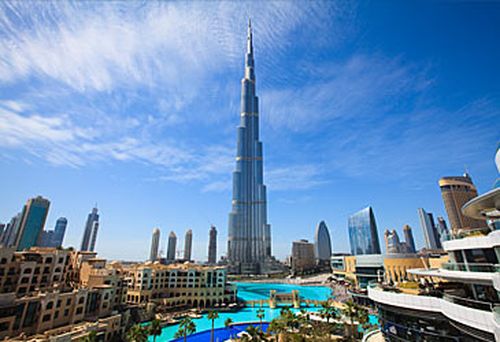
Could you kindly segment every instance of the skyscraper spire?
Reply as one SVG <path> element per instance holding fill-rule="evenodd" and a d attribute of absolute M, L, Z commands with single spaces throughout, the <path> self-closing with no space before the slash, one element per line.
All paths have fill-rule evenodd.
<path fill-rule="evenodd" d="M 260 273 L 262 264 L 271 257 L 271 241 L 270 226 L 267 222 L 267 202 L 266 187 L 263 181 L 263 164 L 262 143 L 259 139 L 259 118 L 258 97 L 256 96 L 252 34 L 251 23 L 249 19 L 247 41 L 247 49 L 245 57 L 245 73 L 241 83 L 242 87 L 241 96 L 240 125 L 238 129 L 238 136 L 236 160 L 236 168 L 233 174 L 233 189 L 232 210 L 229 216 L 228 256 L 231 263 L 238 268 L 237 272 L 246 273 Z"/>

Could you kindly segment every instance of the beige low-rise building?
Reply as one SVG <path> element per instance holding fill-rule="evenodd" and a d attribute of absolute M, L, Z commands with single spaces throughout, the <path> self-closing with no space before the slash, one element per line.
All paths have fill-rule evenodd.
<path fill-rule="evenodd" d="M 126 302 L 130 304 L 141 304 L 154 303 L 168 307 L 184 306 L 205 308 L 230 303 L 236 301 L 236 287 L 227 284 L 227 268 L 218 266 L 203 266 L 186 262 L 182 264 L 173 264 L 165 265 L 158 263 L 152 263 L 140 264 L 124 269 L 128 283 Z"/>

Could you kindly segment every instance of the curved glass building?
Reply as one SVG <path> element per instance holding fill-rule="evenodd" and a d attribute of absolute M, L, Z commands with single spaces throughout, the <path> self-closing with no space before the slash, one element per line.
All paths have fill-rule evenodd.
<path fill-rule="evenodd" d="M 348 224 L 349 236 L 351 251 L 351 255 L 374 254 L 381 254 L 381 252 L 379 240 L 376 223 L 372 207 L 368 207 L 361 210 L 349 217 Z"/>
<path fill-rule="evenodd" d="M 330 261 L 332 250 L 331 245 L 331 241 L 329 232 L 325 222 L 321 221 L 316 227 L 315 236 L 315 256 L 317 260 L 322 261 Z"/>

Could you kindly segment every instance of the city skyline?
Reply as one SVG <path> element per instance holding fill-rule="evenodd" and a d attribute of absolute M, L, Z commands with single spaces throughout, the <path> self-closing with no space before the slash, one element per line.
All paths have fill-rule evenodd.
<path fill-rule="evenodd" d="M 52 201 L 45 227 L 53 227 L 60 216 L 69 218 L 64 245 L 79 248 L 89 208 L 98 201 L 101 216 L 96 249 L 104 258 L 142 260 L 149 252 L 152 227 L 159 227 L 165 232 L 193 228 L 193 259 L 205 261 L 208 242 L 207 230 L 212 223 L 219 228 L 218 258 L 226 253 L 227 213 L 230 209 L 230 177 L 234 162 L 234 113 L 238 113 L 239 87 L 244 49 L 246 20 L 250 14 L 254 27 L 263 123 L 261 135 L 266 144 L 264 154 L 269 205 L 269 220 L 273 225 L 273 253 L 281 259 L 288 255 L 292 241 L 304 237 L 312 239 L 316 222 L 328 221 L 334 252 L 348 252 L 347 217 L 364 206 L 372 206 L 376 212 L 380 242 L 384 229 L 396 229 L 401 237 L 404 223 L 412 227 L 417 248 L 424 246 L 416 208 L 424 208 L 448 221 L 437 182 L 442 176 L 461 175 L 467 167 L 480 194 L 490 189 L 497 172 L 488 162 L 494 154 L 498 136 L 495 123 L 499 116 L 499 71 L 495 63 L 500 54 L 493 37 L 498 36 L 498 9 L 490 4 L 466 4 L 450 8 L 445 4 L 393 5 L 385 12 L 371 5 L 355 6 L 340 3 L 332 7 L 313 4 L 308 12 L 291 3 L 278 11 L 272 7 L 245 4 L 241 10 L 227 3 L 208 8 L 201 4 L 147 4 L 135 14 L 132 4 L 117 8 L 104 4 L 45 7 L 43 3 L 36 5 L 48 15 L 36 17 L 22 4 L 3 4 L 0 25 L 0 50 L 7 58 L 0 63 L 0 174 L 4 188 L 0 209 L 0 221 L 7 224 L 28 199 L 40 195 Z M 61 20 L 54 35 L 39 35 L 51 31 L 51 16 Z M 151 37 L 149 51 L 141 43 L 136 51 L 134 43 Z M 9 51 L 10 42 L 21 36 L 16 52 Z M 462 33 L 464 17 L 473 29 Z M 173 38 L 176 31 L 183 31 L 181 39 Z M 32 52 L 49 58 L 34 59 Z M 216 15 L 224 9 L 228 18 Z M 275 25 L 276 15 L 284 25 Z M 44 63 L 50 59 L 57 68 Z M 332 20 L 312 20 L 317 16 Z"/>

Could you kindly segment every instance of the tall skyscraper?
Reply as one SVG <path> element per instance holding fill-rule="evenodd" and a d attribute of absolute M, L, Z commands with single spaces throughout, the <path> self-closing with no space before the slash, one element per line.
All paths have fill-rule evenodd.
<path fill-rule="evenodd" d="M 186 232 L 185 236 L 184 255 L 184 260 L 191 260 L 192 246 L 192 230 L 190 229 L 189 228 Z"/>
<path fill-rule="evenodd" d="M 21 212 L 12 217 L 12 218 L 7 225 L 5 229 L 4 233 L 0 242 L 0 246 L 1 245 L 5 247 L 10 247 L 14 245 L 17 239 L 17 233 L 18 233 L 21 222 L 22 216 L 22 212 Z"/>
<path fill-rule="evenodd" d="M 328 229 L 325 222 L 321 221 L 316 227 L 315 236 L 314 250 L 316 259 L 320 261 L 326 261 L 330 262 L 332 252 L 330 236 Z"/>
<path fill-rule="evenodd" d="M 177 240 L 176 235 L 172 230 L 169 235 L 168 242 L 167 252 L 166 259 L 170 261 L 174 261 L 175 260 L 176 248 L 176 244 Z"/>
<path fill-rule="evenodd" d="M 63 244 L 65 233 L 67 226 L 67 218 L 63 217 L 60 217 L 56 222 L 56 224 L 54 228 L 54 233 L 53 237 L 52 244 L 55 247 L 59 247 L 63 245 Z"/>
<path fill-rule="evenodd" d="M 486 227 L 486 223 L 484 220 L 480 220 L 464 216 L 461 210 L 463 205 L 478 195 L 477 190 L 472 181 L 471 177 L 466 172 L 464 176 L 443 177 L 439 181 L 441 192 L 451 229 L 454 232 L 460 229 L 470 229 Z"/>
<path fill-rule="evenodd" d="M 159 228 L 155 228 L 153 231 L 152 238 L 150 254 L 150 258 L 149 259 L 150 261 L 154 261 L 158 259 L 159 253 L 160 232 L 160 230 Z"/>
<path fill-rule="evenodd" d="M 83 251 L 87 251 L 91 250 L 90 247 L 91 238 L 93 234 L 92 234 L 94 227 L 94 222 L 98 222 L 99 218 L 98 209 L 94 207 L 91 212 L 88 216 L 85 227 L 80 250 Z"/>
<path fill-rule="evenodd" d="M 267 222 L 267 197 L 263 177 L 263 152 L 262 143 L 259 139 L 259 117 L 258 98 L 256 94 L 256 81 L 254 69 L 254 61 L 251 25 L 249 21 L 247 41 L 247 50 L 245 60 L 245 72 L 242 81 L 240 120 L 237 137 L 237 145 L 236 168 L 233 174 L 233 185 L 232 210 L 229 215 L 228 234 L 228 259 L 238 273 L 261 273 L 261 269 L 266 260 L 271 257 L 271 237 L 270 226 Z"/>
<path fill-rule="evenodd" d="M 39 237 L 37 244 L 38 246 L 47 247 L 58 247 L 62 246 L 62 244 L 67 224 L 67 219 L 61 216 L 56 222 L 54 230 L 46 230 L 42 231 Z"/>
<path fill-rule="evenodd" d="M 98 232 L 99 226 L 99 221 L 94 221 L 92 224 L 91 234 L 90 239 L 89 247 L 89 251 L 95 251 L 95 246 Z"/>
<path fill-rule="evenodd" d="M 209 231 L 209 235 L 208 254 L 208 263 L 211 264 L 216 264 L 217 260 L 217 232 L 216 227 L 212 225 Z"/>
<path fill-rule="evenodd" d="M 50 205 L 50 201 L 40 196 L 36 196 L 38 197 L 29 199 L 24 207 L 15 245 L 16 245 L 17 250 L 23 250 L 35 246 L 44 227 Z"/>
<path fill-rule="evenodd" d="M 379 240 L 376 223 L 373 210 L 370 206 L 361 210 L 349 217 L 348 224 L 349 236 L 351 251 L 351 255 L 374 254 L 381 254 Z"/>
<path fill-rule="evenodd" d="M 425 243 L 427 248 L 433 250 L 438 249 L 442 249 L 442 247 L 439 235 L 435 225 L 432 213 L 427 213 L 423 208 L 419 208 L 418 213 L 422 230 L 423 230 Z"/>
<path fill-rule="evenodd" d="M 314 244 L 308 242 L 308 240 L 303 239 L 292 243 L 291 268 L 292 274 L 297 274 L 306 273 L 312 270 L 316 267 L 315 252 L 314 250 L 315 248 Z"/>
<path fill-rule="evenodd" d="M 449 233 L 448 230 L 447 224 L 444 218 L 440 216 L 438 217 L 437 218 L 437 228 L 440 235 L 442 237 L 448 234 Z"/>
<path fill-rule="evenodd" d="M 416 252 L 416 248 L 413 236 L 411 227 L 409 225 L 405 225 L 403 228 L 404 236 L 405 236 L 405 240 L 409 248 L 409 250 L 411 253 L 415 253 Z"/>

